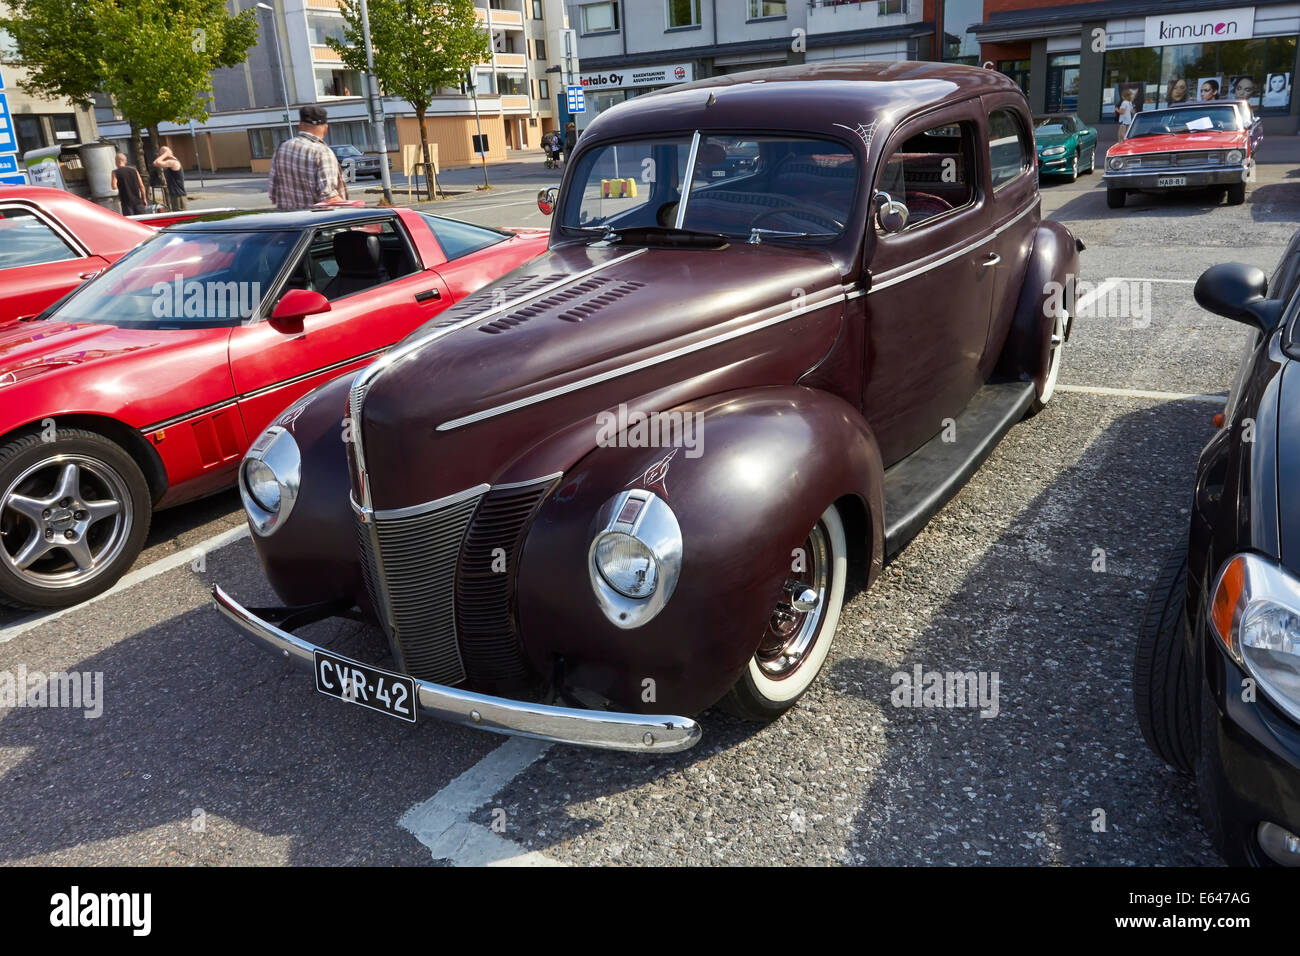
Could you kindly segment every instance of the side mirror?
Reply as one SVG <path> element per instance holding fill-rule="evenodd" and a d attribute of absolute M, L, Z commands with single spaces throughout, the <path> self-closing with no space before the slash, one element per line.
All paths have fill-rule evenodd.
<path fill-rule="evenodd" d="M 538 192 L 537 197 L 537 205 L 540 211 L 545 215 L 549 216 L 553 213 L 558 197 L 558 187 L 553 186 L 544 189 Z"/>
<path fill-rule="evenodd" d="M 284 334 L 299 334 L 304 330 L 303 319 L 307 316 L 331 311 L 330 302 L 319 292 L 303 289 L 289 289 L 278 301 L 271 315 L 269 323 L 275 330 Z"/>
<path fill-rule="evenodd" d="M 1241 263 L 1226 263 L 1213 266 L 1204 272 L 1194 286 L 1194 297 L 1199 305 L 1211 312 L 1248 325 L 1266 333 L 1275 327 L 1281 317 L 1285 303 L 1277 299 L 1266 299 L 1267 277 L 1261 269 Z"/>
<path fill-rule="evenodd" d="M 908 217 L 908 209 L 903 203 L 893 200 L 889 194 L 883 191 L 878 191 L 874 197 L 877 221 L 882 231 L 893 234 L 902 231 L 906 225 Z"/>

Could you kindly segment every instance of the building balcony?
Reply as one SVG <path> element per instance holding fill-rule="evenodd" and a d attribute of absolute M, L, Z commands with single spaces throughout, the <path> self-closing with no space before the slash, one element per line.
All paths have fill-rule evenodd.
<path fill-rule="evenodd" d="M 311 45 L 312 62 L 327 63 L 338 63 L 342 62 L 342 58 L 340 54 L 328 46 L 318 45 Z"/>
<path fill-rule="evenodd" d="M 854 31 L 901 25 L 912 22 L 920 22 L 923 18 L 923 0 L 808 0 L 808 34 L 813 35 Z"/>
<path fill-rule="evenodd" d="M 523 18 L 521 13 L 514 11 L 498 9 L 491 9 L 491 22 L 493 28 L 517 29 L 523 30 Z M 482 8 L 476 8 L 476 14 L 480 23 L 486 24 L 489 11 Z"/>
<path fill-rule="evenodd" d="M 504 94 L 500 96 L 501 107 L 503 111 L 519 111 L 528 112 L 530 108 L 530 101 L 528 95 L 512 95 Z"/>
<path fill-rule="evenodd" d="M 339 0 L 306 0 L 305 7 L 309 9 L 329 10 L 336 11 L 340 9 L 340 4 Z"/>
<path fill-rule="evenodd" d="M 499 52 L 495 54 L 495 64 L 497 69 L 526 69 L 527 65 L 525 54 L 503 53 Z"/>

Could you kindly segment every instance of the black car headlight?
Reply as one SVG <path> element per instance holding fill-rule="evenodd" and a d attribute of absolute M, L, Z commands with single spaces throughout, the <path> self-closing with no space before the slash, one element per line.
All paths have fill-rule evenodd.
<path fill-rule="evenodd" d="M 608 619 L 620 628 L 629 629 L 643 625 L 659 613 L 672 595 L 680 573 L 682 557 L 682 538 L 679 523 L 667 503 L 651 492 L 638 489 L 619 493 L 605 503 L 598 516 L 599 531 L 589 547 L 588 567 L 591 584 L 599 606 Z"/>
<path fill-rule="evenodd" d="M 1210 595 L 1210 627 L 1229 654 L 1256 682 L 1269 699 L 1295 720 L 1300 721 L 1300 581 L 1275 563 L 1255 554 L 1243 553 L 1232 556 L 1220 570 Z"/>
<path fill-rule="evenodd" d="M 253 530 L 261 536 L 268 536 L 280 527 L 290 514 L 298 497 L 301 478 L 301 454 L 293 435 L 281 426 L 273 425 L 264 432 L 250 448 L 241 465 L 239 475 L 239 488 L 244 507 Z"/>

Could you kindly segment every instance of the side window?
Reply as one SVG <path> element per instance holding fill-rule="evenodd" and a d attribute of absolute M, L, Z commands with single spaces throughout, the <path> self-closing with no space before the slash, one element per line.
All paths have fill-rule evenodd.
<path fill-rule="evenodd" d="M 78 254 L 47 225 L 30 210 L 19 208 L 0 208 L 0 270 L 79 258 Z"/>
<path fill-rule="evenodd" d="M 989 148 L 992 183 L 995 190 L 1005 183 L 1015 178 L 1024 170 L 1033 168 L 1034 162 L 1029 136 L 1019 115 L 1013 109 L 1003 108 L 991 112 L 989 118 Z"/>
<path fill-rule="evenodd" d="M 908 208 L 907 228 L 911 229 L 935 217 L 970 204 L 974 201 L 974 128 L 969 122 L 936 127 L 910 137 L 889 155 L 884 164 L 877 187 Z"/>
<path fill-rule="evenodd" d="M 404 236 L 396 229 L 392 220 L 322 228 L 318 230 L 288 282 L 288 288 L 305 288 L 320 292 L 331 301 L 363 291 L 415 272 L 416 266 Z"/>

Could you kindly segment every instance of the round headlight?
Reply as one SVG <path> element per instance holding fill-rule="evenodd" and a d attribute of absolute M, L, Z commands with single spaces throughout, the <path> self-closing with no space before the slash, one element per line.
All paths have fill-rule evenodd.
<path fill-rule="evenodd" d="M 278 513 L 281 502 L 281 487 L 273 471 L 265 461 L 254 459 L 245 462 L 244 479 L 248 493 L 259 506 L 273 514 Z"/>
<path fill-rule="evenodd" d="M 1124 168 L 1125 164 L 1125 160 L 1120 157 L 1113 157 L 1108 162 L 1109 167 L 1116 170 Z"/>
<path fill-rule="evenodd" d="M 652 595 L 658 586 L 658 567 L 656 558 L 650 548 L 638 538 L 624 532 L 608 532 L 600 537 L 596 544 L 594 558 L 597 569 L 604 580 L 619 593 L 632 599 L 643 599 Z"/>
<path fill-rule="evenodd" d="M 1238 150 L 1231 150 L 1226 155 L 1226 162 L 1229 164 L 1238 164 L 1242 162 L 1243 158 L 1243 153 Z"/>
<path fill-rule="evenodd" d="M 250 448 L 239 471 L 239 487 L 245 510 L 254 531 L 263 537 L 271 534 L 286 521 L 298 497 L 301 478 L 301 454 L 293 435 L 281 426 L 273 425 L 264 432 Z"/>

